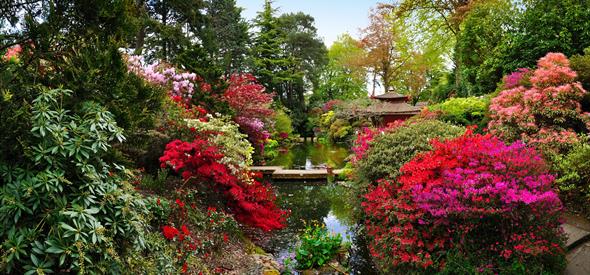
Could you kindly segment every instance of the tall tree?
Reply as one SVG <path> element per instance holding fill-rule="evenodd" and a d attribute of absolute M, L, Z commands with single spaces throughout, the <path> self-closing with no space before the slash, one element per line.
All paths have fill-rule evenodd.
<path fill-rule="evenodd" d="M 277 10 L 272 7 L 273 1 L 269 0 L 265 0 L 263 9 L 257 16 L 254 21 L 254 26 L 259 29 L 254 38 L 252 51 L 251 55 L 254 74 L 257 78 L 266 88 L 268 92 L 277 92 L 280 83 L 290 79 L 289 75 L 281 68 L 287 68 L 290 61 L 286 58 L 282 47 L 284 43 L 284 35 L 280 30 L 278 26 L 278 20 L 275 15 Z"/>
<path fill-rule="evenodd" d="M 205 37 L 203 32 L 206 25 L 206 19 L 204 12 L 205 4 L 203 0 L 146 0 L 141 8 L 145 10 L 148 16 L 144 23 L 136 41 L 144 41 L 145 45 L 140 43 L 136 43 L 137 48 L 142 50 L 150 59 L 159 59 L 167 61 L 171 61 L 183 52 L 192 47 L 201 46 L 209 41 L 204 40 Z M 140 2 L 143 0 L 136 0 Z"/>
<path fill-rule="evenodd" d="M 389 92 L 392 80 L 399 69 L 407 60 L 401 60 L 399 51 L 397 47 L 397 42 L 400 38 L 399 30 L 393 20 L 390 20 L 390 12 L 386 9 L 381 8 L 371 9 L 369 17 L 369 26 L 362 30 L 363 31 L 361 42 L 367 53 L 366 66 L 372 76 L 373 86 L 371 91 L 371 95 L 375 95 L 377 83 L 380 83 L 383 92 Z"/>
<path fill-rule="evenodd" d="M 479 95 L 491 92 L 495 90 L 498 83 L 504 74 L 502 66 L 502 58 L 504 49 L 509 43 L 509 36 L 510 32 L 514 31 L 514 24 L 517 13 L 510 0 L 490 0 L 476 4 L 470 12 L 465 18 L 462 25 L 462 30 L 458 37 L 457 44 L 455 48 L 455 55 L 457 59 L 463 66 L 459 73 L 462 80 L 461 87 L 459 95 L 471 96 L 472 95 Z"/>
<path fill-rule="evenodd" d="M 208 24 L 207 31 L 211 37 L 212 42 L 209 51 L 212 52 L 212 58 L 215 64 L 223 69 L 224 75 L 227 77 L 233 73 L 245 71 L 245 60 L 248 53 L 248 47 L 250 40 L 248 32 L 249 26 L 247 22 L 241 16 L 242 9 L 236 6 L 236 0 L 207 0 L 207 12 Z"/>
<path fill-rule="evenodd" d="M 561 52 L 569 56 L 576 54 L 583 54 L 584 49 L 590 45 L 590 19 L 590 2 L 585 0 L 522 0 L 521 7 L 525 9 L 515 25 L 515 30 L 511 32 L 510 40 L 502 64 L 504 64 L 504 73 L 509 73 L 520 67 L 533 67 L 538 59 L 548 52 Z"/>
<path fill-rule="evenodd" d="M 315 89 L 318 85 L 318 78 L 321 67 L 327 62 L 326 55 L 326 49 L 321 40 L 317 36 L 317 30 L 314 25 L 314 18 L 303 13 L 285 14 L 279 17 L 275 16 L 276 11 L 272 6 L 272 1 L 266 0 L 264 7 L 255 20 L 255 26 L 258 30 L 253 42 L 252 55 L 253 72 L 269 92 L 273 92 L 282 104 L 289 109 L 295 128 L 301 131 L 304 127 L 306 108 L 306 93 Z"/>
<path fill-rule="evenodd" d="M 317 30 L 314 24 L 314 18 L 309 15 L 300 12 L 296 13 L 283 14 L 279 17 L 278 24 L 279 28 L 284 35 L 284 53 L 290 62 L 283 68 L 289 75 L 289 79 L 281 83 L 280 95 L 283 100 L 284 105 L 290 109 L 294 127 L 301 132 L 306 119 L 307 106 L 306 105 L 306 93 L 315 91 L 319 85 L 319 75 L 323 67 L 327 62 L 327 50 L 322 40 L 317 35 Z"/>
<path fill-rule="evenodd" d="M 366 54 L 360 42 L 351 37 L 348 33 L 340 36 L 332 45 L 328 51 L 328 56 L 329 62 L 320 75 L 320 85 L 314 93 L 313 99 L 321 103 L 330 100 L 337 99 L 346 100 L 359 98 L 367 96 L 366 83 L 366 70 L 363 64 Z"/>
<path fill-rule="evenodd" d="M 477 3 L 486 0 L 403 0 L 397 5 L 385 5 L 383 6 L 391 9 L 397 17 L 412 17 L 421 23 L 419 24 L 428 29 L 427 33 L 433 32 L 442 32 L 448 35 L 444 39 L 454 45 L 461 32 L 462 23 L 468 13 Z M 453 62 L 455 74 L 454 78 L 455 82 L 454 84 L 456 90 L 462 83 L 460 72 L 462 69 L 461 61 L 454 55 Z"/>

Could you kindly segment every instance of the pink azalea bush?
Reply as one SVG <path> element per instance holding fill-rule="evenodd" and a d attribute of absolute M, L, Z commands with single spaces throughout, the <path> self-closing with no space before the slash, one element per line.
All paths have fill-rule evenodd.
<path fill-rule="evenodd" d="M 491 120 L 488 125 L 490 132 L 508 141 L 514 141 L 520 139 L 527 143 L 536 145 L 543 149 L 559 151 L 579 141 L 579 133 L 588 131 L 590 127 L 590 114 L 582 112 L 580 101 L 586 93 L 580 82 L 575 81 L 576 74 L 569 66 L 569 61 L 562 53 L 549 53 L 538 61 L 538 67 L 530 76 L 530 86 L 518 85 L 511 82 L 520 83 L 523 81 L 510 81 L 511 84 L 496 97 L 492 101 L 490 106 Z"/>
<path fill-rule="evenodd" d="M 559 272 L 563 267 L 564 259 L 563 238 L 559 218 L 562 212 L 562 204 L 552 186 L 554 179 L 542 157 L 535 150 L 518 141 L 509 145 L 491 135 L 477 135 L 468 130 L 463 136 L 443 142 L 433 141 L 433 150 L 420 154 L 401 168 L 401 174 L 396 180 L 380 180 L 378 186 L 365 196 L 366 200 L 362 205 L 367 216 L 366 227 L 370 240 L 370 252 L 384 269 L 409 270 L 444 270 L 452 274 L 460 270 L 453 270 L 456 264 L 450 264 L 457 258 L 462 259 L 461 267 L 473 267 L 472 272 L 506 273 L 515 272 L 515 266 L 525 266 L 526 273 Z"/>
<path fill-rule="evenodd" d="M 251 142 L 261 148 L 269 135 L 265 121 L 275 113 L 270 107 L 273 101 L 273 94 L 266 93 L 263 85 L 257 83 L 255 77 L 250 74 L 234 74 L 227 80 L 228 88 L 218 94 L 212 89 L 211 85 L 207 83 L 199 76 L 194 73 L 186 72 L 164 63 L 158 63 L 146 64 L 141 56 L 127 56 L 128 70 L 144 79 L 148 82 L 165 90 L 173 100 L 184 105 L 186 109 L 192 109 L 196 104 L 201 110 L 203 106 L 226 104 L 235 114 L 234 121 L 240 125 L 240 130 L 248 136 Z M 209 98 L 211 102 L 206 102 Z"/>
<path fill-rule="evenodd" d="M 520 68 L 516 71 L 506 76 L 503 79 L 504 84 L 503 87 L 505 89 L 510 89 L 523 85 L 527 79 L 525 76 L 527 76 L 530 72 L 531 71 L 527 68 Z"/>
<path fill-rule="evenodd" d="M 130 72 L 134 73 L 143 78 L 150 83 L 155 85 L 164 87 L 166 89 L 170 96 L 182 102 L 189 103 L 198 89 L 203 92 L 211 92 L 211 86 L 202 80 L 203 79 L 195 74 L 195 73 L 183 72 L 169 65 L 162 63 L 145 64 L 141 56 L 134 56 L 132 55 L 127 57 L 127 65 Z"/>

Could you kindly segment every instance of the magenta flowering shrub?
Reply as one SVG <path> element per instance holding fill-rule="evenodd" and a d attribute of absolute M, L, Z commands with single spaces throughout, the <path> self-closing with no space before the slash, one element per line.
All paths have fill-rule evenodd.
<path fill-rule="evenodd" d="M 503 80 L 504 82 L 503 88 L 506 89 L 511 89 L 525 84 L 526 79 L 526 75 L 530 74 L 530 70 L 527 68 L 518 68 L 517 71 L 505 76 Z"/>
<path fill-rule="evenodd" d="M 555 177 L 549 173 L 548 167 L 536 150 L 526 146 L 520 141 L 508 145 L 491 135 L 474 135 L 470 129 L 463 136 L 443 142 L 433 141 L 433 150 L 418 155 L 400 169 L 401 175 L 395 180 L 381 180 L 376 188 L 366 195 L 363 205 L 366 216 L 367 233 L 371 237 L 370 252 L 384 269 L 445 270 L 453 274 L 449 269 L 456 265 L 448 265 L 450 251 L 474 268 L 473 272 L 510 273 L 515 264 L 526 268 L 526 273 L 559 272 L 563 266 L 563 233 L 560 229 L 559 219 L 562 212 L 562 204 L 552 186 Z"/>
<path fill-rule="evenodd" d="M 539 154 L 519 141 L 509 145 L 490 135 L 485 136 L 473 135 L 469 133 L 448 143 L 433 142 L 435 150 L 421 155 L 401 168 L 402 176 L 398 179 L 410 189 L 413 199 L 419 208 L 427 212 L 434 217 L 449 217 L 454 215 L 479 217 L 480 215 L 509 213 L 523 204 L 528 205 L 534 204 L 538 210 L 548 213 L 560 210 L 561 204 L 557 195 L 551 187 L 555 177 L 548 173 L 547 166 Z"/>
<path fill-rule="evenodd" d="M 579 140 L 578 133 L 587 132 L 590 127 L 590 114 L 582 112 L 580 102 L 586 93 L 580 82 L 575 82 L 576 74 L 569 66 L 569 61 L 562 53 L 549 53 L 538 61 L 538 67 L 530 77 L 530 86 L 519 85 L 509 86 L 496 97 L 492 101 L 490 106 L 491 120 L 488 125 L 490 132 L 508 141 L 522 140 L 526 143 L 530 143 L 539 146 L 544 150 L 560 151 Z M 508 79 L 518 78 L 515 76 Z"/>

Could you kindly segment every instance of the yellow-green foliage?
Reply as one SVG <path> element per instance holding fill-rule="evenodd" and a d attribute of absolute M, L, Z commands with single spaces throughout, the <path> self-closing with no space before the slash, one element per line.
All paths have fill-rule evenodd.
<path fill-rule="evenodd" d="M 290 135 L 292 134 L 293 130 L 291 118 L 284 112 L 284 111 L 280 110 L 275 112 L 275 118 L 274 116 L 275 123 L 274 128 L 276 133 L 286 133 Z"/>
<path fill-rule="evenodd" d="M 332 123 L 335 117 L 335 112 L 333 111 L 328 111 L 328 112 L 321 115 L 320 120 L 320 125 L 323 129 L 324 128 L 328 129 Z"/>
<path fill-rule="evenodd" d="M 219 148 L 221 152 L 224 156 L 221 161 L 229 166 L 234 172 L 243 171 L 247 169 L 247 167 L 253 165 L 252 156 L 254 149 L 247 139 L 247 135 L 243 134 L 239 132 L 239 126 L 226 116 L 221 116 L 215 117 L 211 115 L 208 115 L 208 122 L 203 122 L 196 119 L 191 119 L 187 120 L 187 125 L 190 127 L 195 128 L 196 132 L 206 132 L 221 133 L 209 135 L 208 140 Z"/>
<path fill-rule="evenodd" d="M 347 120 L 341 119 L 336 119 L 330 126 L 328 136 L 329 134 L 329 138 L 333 141 L 343 141 L 351 132 L 352 128 L 348 122 Z"/>
<path fill-rule="evenodd" d="M 435 105 L 429 106 L 428 109 L 433 112 L 439 112 L 439 119 L 448 122 L 459 125 L 467 126 L 470 125 L 476 125 L 479 127 L 484 127 L 487 122 L 485 118 L 488 108 L 490 100 L 488 97 L 470 97 L 466 98 L 452 98 Z"/>

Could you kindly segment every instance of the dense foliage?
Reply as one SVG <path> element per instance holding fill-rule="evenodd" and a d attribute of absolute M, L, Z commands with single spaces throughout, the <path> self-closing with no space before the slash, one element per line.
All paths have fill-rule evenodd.
<path fill-rule="evenodd" d="M 580 102 L 586 93 L 580 82 L 575 82 L 576 74 L 569 66 L 569 61 L 563 54 L 555 53 L 550 53 L 538 60 L 538 67 L 530 77 L 530 86 L 520 85 L 503 91 L 493 99 L 490 106 L 491 118 L 489 125 L 490 132 L 508 141 L 520 139 L 528 143 L 540 146 L 545 150 L 559 151 L 578 141 L 578 133 L 587 132 L 590 125 L 590 116 L 582 111 Z"/>
<path fill-rule="evenodd" d="M 433 115 L 439 119 L 453 124 L 466 126 L 475 125 L 479 128 L 485 128 L 487 125 L 486 113 L 488 112 L 489 98 L 484 97 L 480 98 L 476 97 L 470 97 L 466 98 L 452 98 L 438 104 L 428 106 L 426 111 L 427 115 Z"/>
<path fill-rule="evenodd" d="M 27 161 L 0 162 L 1 201 L 0 216 L 3 225 L 0 229 L 0 235 L 4 241 L 2 245 L 2 263 L 0 267 L 4 272 L 33 274 L 37 272 L 51 273 L 74 272 L 101 272 L 126 270 L 126 253 L 144 247 L 145 237 L 145 218 L 146 210 L 143 199 L 134 192 L 130 184 L 130 172 L 118 164 L 108 164 L 103 160 L 113 141 L 123 142 L 122 128 L 118 127 L 111 113 L 95 103 L 86 102 L 78 113 L 63 108 L 62 103 L 74 93 L 68 90 L 44 90 L 33 102 L 31 109 L 31 137 L 22 136 L 30 146 L 24 154 Z"/>
<path fill-rule="evenodd" d="M 323 226 L 321 226 L 317 225 L 307 225 L 304 231 L 300 236 L 300 244 L 295 251 L 296 253 L 297 267 L 301 269 L 308 269 L 316 267 L 320 267 L 329 262 L 340 250 L 342 242 L 342 238 L 340 234 L 332 234 Z"/>
<path fill-rule="evenodd" d="M 369 144 L 368 150 L 364 153 L 364 157 L 357 161 L 355 167 L 357 177 L 363 182 L 374 182 L 379 179 L 384 178 L 394 178 L 399 175 L 399 168 L 405 163 L 411 159 L 418 153 L 431 149 L 430 140 L 434 139 L 438 139 L 442 140 L 459 136 L 464 130 L 464 128 L 435 120 L 428 120 L 415 123 L 410 122 L 395 128 L 375 137 Z"/>
<path fill-rule="evenodd" d="M 554 177 L 548 172 L 547 165 L 536 151 L 519 142 L 507 145 L 491 135 L 475 135 L 468 131 L 464 136 L 443 142 L 434 141 L 432 151 L 420 154 L 401 168 L 401 175 L 395 180 L 380 180 L 379 185 L 366 195 L 367 201 L 363 204 L 367 218 L 366 225 L 368 234 L 371 238 L 370 249 L 372 254 L 382 267 L 388 270 L 445 270 L 452 273 L 462 270 L 472 273 L 505 273 L 522 272 L 526 273 L 559 272 L 564 268 L 563 234 L 559 227 L 562 208 L 560 200 L 552 188 Z"/>

